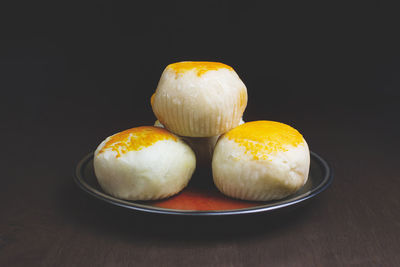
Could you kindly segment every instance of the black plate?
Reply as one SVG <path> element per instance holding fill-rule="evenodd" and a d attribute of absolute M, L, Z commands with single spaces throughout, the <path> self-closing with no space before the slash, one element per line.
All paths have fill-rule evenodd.
<path fill-rule="evenodd" d="M 331 183 L 333 179 L 333 174 L 328 164 L 325 160 L 315 153 L 311 152 L 310 174 L 307 182 L 298 192 L 283 199 L 279 200 L 264 202 L 254 207 L 238 209 L 204 211 L 186 210 L 182 210 L 162 208 L 151 205 L 152 202 L 134 201 L 129 201 L 116 198 L 104 192 L 99 185 L 94 174 L 93 165 L 93 153 L 87 154 L 78 164 L 76 168 L 74 180 L 81 189 L 99 199 L 115 205 L 134 210 L 153 213 L 176 215 L 206 216 L 225 215 L 234 215 L 265 212 L 270 212 L 299 204 L 314 197 L 326 189 Z"/>

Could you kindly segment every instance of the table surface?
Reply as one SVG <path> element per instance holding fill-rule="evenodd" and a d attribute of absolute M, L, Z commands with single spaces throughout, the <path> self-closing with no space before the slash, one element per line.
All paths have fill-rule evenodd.
<path fill-rule="evenodd" d="M 67 23 L 67 11 L 62 12 L 63 6 L 57 6 L 60 17 L 56 13 L 19 24 L 2 36 L 0 70 L 1 105 L 2 169 L 0 193 L 0 266 L 296 266 L 400 266 L 400 201 L 399 192 L 400 80 L 399 56 L 393 52 L 396 46 L 390 34 L 382 33 L 386 24 L 379 25 L 370 32 L 368 15 L 357 15 L 361 23 L 342 10 L 345 22 L 332 26 L 333 10 L 324 21 L 324 15 L 317 15 L 329 35 L 319 29 L 319 24 L 292 18 L 290 26 L 281 20 L 277 29 L 267 26 L 271 21 L 257 8 L 234 6 L 221 16 L 229 21 L 217 26 L 213 24 L 225 7 L 218 5 L 200 9 L 191 14 L 196 18 L 209 11 L 210 21 L 197 22 L 191 26 L 180 24 L 174 28 L 163 26 L 165 19 L 161 11 L 154 12 L 145 29 L 139 27 L 140 21 L 121 7 L 93 6 L 105 12 L 85 18 L 92 6 L 84 4 L 81 11 L 74 11 L 78 22 Z M 120 130 L 152 123 L 155 119 L 148 102 L 167 63 L 185 59 L 217 60 L 232 65 L 247 85 L 250 100 L 243 119 L 247 121 L 263 119 L 280 121 L 292 125 L 304 135 L 311 149 L 327 160 L 334 170 L 334 181 L 327 190 L 304 206 L 278 213 L 223 217 L 187 217 L 147 214 L 109 205 L 82 192 L 73 182 L 73 172 L 78 161 L 97 146 L 104 138 Z M 285 12 L 285 7 L 276 7 L 279 13 L 267 12 L 274 22 Z M 212 45 L 200 38 L 213 25 L 209 33 L 214 41 Z M 268 30 L 269 38 L 266 42 L 258 39 L 259 30 Z M 233 25 L 244 39 L 235 44 L 236 36 L 228 25 Z M 392 18 L 376 11 L 384 23 L 390 24 Z M 191 18 L 176 11 L 175 21 Z M 139 8 L 148 15 L 151 4 Z M 375 12 L 375 7 L 365 6 L 365 12 Z M 378 36 L 385 42 L 367 42 Z M 180 43 L 183 39 L 195 49 L 190 49 Z M 292 8 L 288 16 L 297 16 Z M 26 10 L 20 17 L 31 14 Z M 191 27 L 201 32 L 192 33 Z M 317 41 L 319 46 L 308 46 Z M 289 44 L 296 39 L 296 45 Z"/>

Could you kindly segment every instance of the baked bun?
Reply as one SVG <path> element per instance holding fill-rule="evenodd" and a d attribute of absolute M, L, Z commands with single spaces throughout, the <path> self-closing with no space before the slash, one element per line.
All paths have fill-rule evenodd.
<path fill-rule="evenodd" d="M 195 152 L 197 165 L 201 167 L 209 167 L 211 163 L 213 153 L 215 145 L 220 135 L 216 135 L 218 136 L 206 137 L 181 137 L 193 150 Z M 164 128 L 164 126 L 165 125 L 161 124 L 157 119 L 154 124 L 154 126 L 160 127 Z M 242 118 L 241 119 L 239 125 L 243 124 L 244 122 Z"/>
<path fill-rule="evenodd" d="M 177 136 L 162 128 L 150 126 L 144 126 L 123 131 L 109 137 L 104 140 L 98 147 L 95 152 L 94 159 L 94 170 L 99 183 L 103 190 L 109 194 L 122 199 L 133 200 L 148 200 L 165 198 L 175 194 L 182 190 L 188 183 L 195 169 L 196 161 L 194 153 L 190 147 Z"/>
<path fill-rule="evenodd" d="M 299 132 L 293 128 L 282 123 L 270 121 L 255 121 L 246 123 L 233 129 L 220 137 L 215 147 L 212 162 L 212 169 L 214 182 L 217 188 L 224 194 L 231 197 L 246 200 L 265 201 L 283 198 L 295 192 L 305 184 L 308 178 L 310 162 L 310 155 L 307 143 Z"/>
<path fill-rule="evenodd" d="M 221 63 L 213 62 L 180 62 L 168 65 L 162 74 L 156 90 L 151 99 L 153 111 L 158 120 L 168 129 L 177 135 L 191 137 L 210 137 L 219 135 L 228 131 L 238 125 L 245 109 L 247 104 L 247 91 L 246 87 L 234 70 L 229 66 Z"/>

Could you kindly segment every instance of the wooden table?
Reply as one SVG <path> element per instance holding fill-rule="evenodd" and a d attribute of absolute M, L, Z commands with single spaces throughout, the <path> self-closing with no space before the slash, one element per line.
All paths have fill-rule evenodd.
<path fill-rule="evenodd" d="M 266 19 L 258 7 L 249 7 L 241 13 L 241 6 L 236 6 L 224 15 L 246 39 L 235 45 L 233 32 L 225 32 L 219 37 L 217 28 L 209 32 L 216 43 L 209 45 L 201 40 L 184 25 L 174 29 L 160 27 L 164 21 L 161 11 L 150 13 L 150 4 L 141 8 L 145 14 L 153 14 L 153 23 L 139 28 L 139 19 L 118 17 L 118 12 L 127 13 L 122 7 L 104 8 L 113 18 L 92 15 L 86 18 L 91 6 L 83 3 L 82 13 L 67 9 L 77 16 L 77 22 L 67 23 L 67 11 L 53 14 L 54 23 L 33 20 L 24 29 L 19 23 L 14 26 L 23 36 L 5 35 L 2 47 L 0 87 L 2 91 L 1 120 L 2 151 L 1 155 L 0 218 L 0 266 L 400 266 L 400 184 L 399 169 L 400 127 L 398 54 L 393 54 L 395 45 L 388 41 L 389 49 L 374 50 L 379 43 L 363 42 L 372 36 L 359 31 L 356 36 L 351 35 L 356 24 L 349 16 L 330 33 L 340 42 L 350 40 L 350 47 L 330 42 L 319 44 L 320 51 L 301 43 L 293 50 L 280 46 L 291 39 L 278 34 L 292 28 L 285 24 L 271 33 L 267 42 L 257 39 Z M 154 122 L 149 99 L 166 64 L 182 59 L 201 59 L 222 61 L 233 66 L 248 86 L 249 104 L 244 117 L 246 121 L 265 119 L 288 123 L 302 132 L 312 150 L 324 157 L 333 167 L 335 178 L 328 190 L 302 207 L 281 213 L 223 217 L 184 217 L 145 214 L 110 205 L 85 194 L 73 182 L 73 172 L 78 161 L 97 146 L 101 140 L 117 131 Z M 314 25 L 303 37 L 306 43 L 321 40 L 308 35 L 318 31 L 318 24 L 302 23 L 299 27 Z M 192 50 L 180 45 L 179 38 L 183 33 Z M 273 21 L 286 13 L 281 8 L 277 15 L 269 11 Z M 211 15 L 212 22 L 223 8 L 218 5 Z M 209 9 L 201 7 L 193 16 L 198 16 Z M 251 25 L 258 25 L 256 33 L 249 31 Z M 374 51 L 366 61 L 364 56 L 367 51 Z M 321 15 L 323 26 L 331 24 Z M 240 18 L 239 22 L 231 18 L 232 14 Z M 199 30 L 201 25 L 195 23 L 194 28 Z M 214 23 L 205 21 L 208 28 Z"/>

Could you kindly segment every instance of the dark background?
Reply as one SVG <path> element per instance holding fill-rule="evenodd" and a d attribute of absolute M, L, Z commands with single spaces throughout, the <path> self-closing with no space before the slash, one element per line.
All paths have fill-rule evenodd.
<path fill-rule="evenodd" d="M 371 1 L 319 3 L 290 2 L 200 1 L 135 2 L 131 1 L 33 1 L 27 2 L 12 1 L 0 5 L 0 126 L 2 138 L 0 204 L 0 266 L 147 265 L 184 265 L 249 266 L 270 264 L 276 266 L 326 266 L 330 265 L 389 266 L 400 265 L 398 237 L 400 233 L 399 164 L 400 67 L 398 10 L 392 3 Z M 102 203 L 87 196 L 72 183 L 73 168 L 83 156 L 93 150 L 106 137 L 118 131 L 132 127 L 152 123 L 155 119 L 148 101 L 166 64 L 183 60 L 219 61 L 232 66 L 248 87 L 249 101 L 244 117 L 245 121 L 263 119 L 280 121 L 292 125 L 304 135 L 311 149 L 329 161 L 335 172 L 335 180 L 329 190 L 307 206 L 284 215 L 263 215 L 225 220 L 172 218 L 134 213 Z"/>

